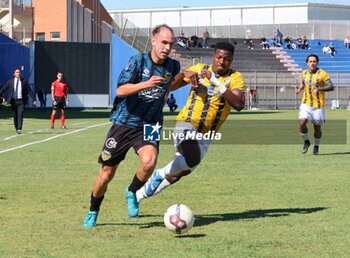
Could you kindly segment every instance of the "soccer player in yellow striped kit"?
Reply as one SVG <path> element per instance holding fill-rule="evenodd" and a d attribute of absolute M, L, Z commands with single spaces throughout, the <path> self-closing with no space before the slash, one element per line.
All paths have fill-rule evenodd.
<path fill-rule="evenodd" d="M 321 127 L 325 122 L 325 92 L 334 90 L 333 84 L 328 74 L 323 70 L 318 67 L 319 59 L 317 55 L 311 54 L 307 57 L 306 62 L 309 69 L 302 71 L 302 79 L 300 85 L 296 90 L 296 94 L 298 94 L 303 90 L 304 90 L 299 113 L 299 127 L 300 133 L 304 141 L 304 144 L 301 153 L 304 154 L 308 151 L 310 144 L 307 125 L 308 120 L 311 120 L 314 126 L 314 143 L 313 154 L 317 155 L 319 151 L 319 145 L 322 134 Z"/>
<path fill-rule="evenodd" d="M 178 74 L 172 87 L 172 90 L 192 82 L 191 90 L 185 106 L 180 112 L 178 116 L 174 131 L 174 135 L 179 135 L 174 140 L 176 151 L 175 157 L 169 164 L 162 168 L 155 170 L 150 178 L 144 186 L 136 192 L 138 203 L 144 198 L 149 197 L 160 192 L 170 185 L 176 182 L 183 176 L 190 174 L 200 163 L 208 149 L 211 141 L 210 139 L 203 139 L 195 136 L 211 132 L 215 133 L 226 119 L 230 112 L 232 107 L 238 111 L 244 108 L 245 100 L 244 94 L 245 88 L 245 84 L 241 73 L 231 69 L 234 53 L 234 46 L 227 42 L 220 42 L 215 45 L 212 65 L 200 63 L 185 70 L 190 75 L 187 79 L 183 73 Z"/>

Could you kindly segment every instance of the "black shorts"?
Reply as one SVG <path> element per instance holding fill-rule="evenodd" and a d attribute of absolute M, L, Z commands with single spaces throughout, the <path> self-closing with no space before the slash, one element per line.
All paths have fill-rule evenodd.
<path fill-rule="evenodd" d="M 102 151 L 99 157 L 98 162 L 103 165 L 111 166 L 115 166 L 119 164 L 123 160 L 124 160 L 127 153 L 130 148 L 133 147 L 136 153 L 140 148 L 146 145 L 152 145 L 156 147 L 159 152 L 159 142 L 152 142 L 143 140 L 143 129 L 138 129 L 130 128 L 125 126 L 113 125 L 107 135 L 106 139 L 102 148 Z"/>
<path fill-rule="evenodd" d="M 61 97 L 55 96 L 54 98 L 56 102 L 56 105 L 53 105 L 53 109 L 56 110 L 61 109 L 65 109 L 66 105 L 65 97 Z"/>

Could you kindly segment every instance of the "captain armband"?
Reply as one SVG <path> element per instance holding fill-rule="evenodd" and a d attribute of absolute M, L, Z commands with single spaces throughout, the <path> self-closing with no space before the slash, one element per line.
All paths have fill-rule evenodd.
<path fill-rule="evenodd" d="M 226 93 L 227 88 L 220 82 L 221 81 L 217 79 L 213 73 L 212 74 L 210 80 L 209 80 L 211 84 L 212 84 L 218 88 L 220 93 L 223 94 L 225 91 Z"/>

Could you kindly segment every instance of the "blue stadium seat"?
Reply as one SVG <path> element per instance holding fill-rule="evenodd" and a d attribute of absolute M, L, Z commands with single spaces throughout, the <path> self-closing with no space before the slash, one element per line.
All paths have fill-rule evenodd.
<path fill-rule="evenodd" d="M 328 54 L 323 54 L 322 49 L 324 44 L 329 44 L 331 41 L 329 40 L 319 40 L 309 40 L 310 49 L 305 50 L 303 49 L 292 50 L 286 49 L 284 50 L 290 55 L 292 60 L 293 60 L 298 64 L 300 68 L 305 69 L 307 68 L 306 61 L 305 63 L 306 57 L 310 54 L 315 54 L 319 56 L 319 66 L 323 69 L 328 72 L 343 72 L 350 73 L 350 50 L 345 48 L 343 40 L 336 40 L 332 41 L 334 46 L 336 51 L 337 52 L 333 58 Z"/>

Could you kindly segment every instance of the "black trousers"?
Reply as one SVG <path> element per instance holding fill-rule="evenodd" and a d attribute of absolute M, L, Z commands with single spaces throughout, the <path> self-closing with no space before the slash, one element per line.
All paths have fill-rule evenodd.
<path fill-rule="evenodd" d="M 17 99 L 19 100 L 11 99 L 11 107 L 13 111 L 14 125 L 15 129 L 18 130 L 22 130 L 23 118 L 24 113 L 24 109 L 25 105 L 24 104 L 23 99 Z"/>

